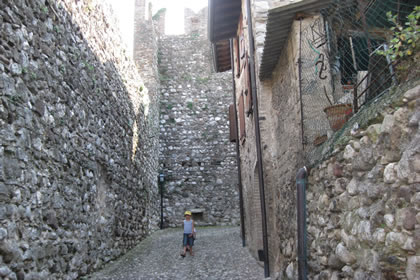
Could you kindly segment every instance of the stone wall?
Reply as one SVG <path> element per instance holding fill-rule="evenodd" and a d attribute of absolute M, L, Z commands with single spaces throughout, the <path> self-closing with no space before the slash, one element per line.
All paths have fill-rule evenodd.
<path fill-rule="evenodd" d="M 260 100 L 260 115 L 266 118 L 261 124 L 262 143 L 264 159 L 264 166 L 268 220 L 270 268 L 271 271 L 282 271 L 287 265 L 289 260 L 294 260 L 296 256 L 296 234 L 297 230 L 296 223 L 296 209 L 295 178 L 297 170 L 302 166 L 302 146 L 300 122 L 300 101 L 298 88 L 298 67 L 296 63 L 298 57 L 299 39 L 299 24 L 294 22 L 291 28 L 290 35 L 281 55 L 277 67 L 273 73 L 271 91 L 265 90 Z M 278 251 L 272 248 L 281 248 Z"/>
<path fill-rule="evenodd" d="M 307 199 L 308 215 L 308 231 L 309 279 L 417 279 L 420 272 L 418 251 L 419 243 L 419 199 L 418 176 L 420 169 L 418 165 L 419 149 L 419 88 L 403 97 L 401 93 L 389 93 L 379 106 L 374 103 L 351 120 L 361 120 L 358 124 L 349 122 L 347 131 L 334 134 L 324 145 L 316 148 L 323 159 L 312 171 L 309 179 Z M 298 66 L 299 24 L 292 24 L 289 36 L 271 79 L 262 82 L 257 79 L 258 96 L 261 134 L 268 231 L 268 244 L 270 271 L 273 279 L 297 279 L 296 175 L 298 169 L 304 165 L 301 125 Z M 257 250 L 262 249 L 258 202 L 258 186 L 257 157 L 255 147 L 254 121 L 252 115 L 245 117 L 245 137 L 241 142 L 241 168 L 244 191 L 246 242 L 252 254 L 257 257 Z M 264 38 L 266 14 L 267 9 L 289 4 L 295 1 L 285 0 L 273 1 L 253 0 L 253 17 L 257 71 Z M 237 74 L 235 81 L 238 96 L 246 89 L 246 83 L 241 74 Z M 316 17 L 309 17 L 303 21 L 303 26 L 313 23 Z M 247 43 L 247 23 L 243 21 L 244 36 Z M 239 63 L 235 45 L 235 64 Z M 374 114 L 363 114 L 375 110 Z M 240 107 L 239 97 L 236 106 Z"/>
<path fill-rule="evenodd" d="M 251 90 L 250 88 L 249 55 L 248 25 L 246 20 L 246 16 L 243 12 L 241 17 L 243 29 L 237 31 L 238 36 L 234 41 L 233 45 L 234 61 L 236 101 L 237 112 L 240 156 L 243 194 L 245 231 L 245 236 L 246 244 L 251 254 L 258 260 L 258 250 L 263 249 L 262 228 L 262 221 L 258 171 L 257 162 L 257 154 L 256 150 L 254 116 Z M 244 12 L 245 1 L 242 1 L 242 8 Z"/>
<path fill-rule="evenodd" d="M 157 35 L 160 37 L 164 35 L 165 35 L 166 14 L 166 9 L 164 8 L 162 8 L 155 13 L 152 18 L 155 23 L 155 27 Z"/>
<path fill-rule="evenodd" d="M 252 17 L 253 31 L 255 51 L 255 55 L 256 63 L 255 61 L 257 75 L 258 75 L 264 46 L 266 29 L 268 9 L 271 7 L 273 0 L 251 0 L 252 9 L 251 10 Z"/>
<path fill-rule="evenodd" d="M 205 36 L 201 34 L 193 34 L 178 36 L 167 36 L 161 39 L 159 52 L 161 87 L 160 130 L 160 162 L 161 172 L 165 175 L 164 190 L 165 194 L 164 207 L 165 226 L 181 226 L 184 211 L 194 209 L 198 212 L 203 211 L 193 217 L 199 225 L 211 225 L 238 224 L 239 220 L 236 155 L 234 143 L 229 142 L 228 106 L 232 99 L 231 73 L 214 73 L 210 57 L 210 47 Z"/>
<path fill-rule="evenodd" d="M 208 10 L 207 6 L 196 13 L 192 10 L 188 8 L 184 8 L 184 33 L 187 34 L 199 34 L 207 38 L 207 30 L 208 14 Z"/>
<path fill-rule="evenodd" d="M 102 7 L 101 1 L 23 1 L 0 1 L 0 245 L 0 279 L 75 279 L 99 267 L 104 263 L 119 256 L 157 228 L 159 209 L 157 191 L 157 143 L 158 125 L 155 100 L 159 97 L 144 86 L 135 65 L 121 46 L 118 34 L 108 8 Z"/>
<path fill-rule="evenodd" d="M 150 93 L 149 96 L 149 103 L 153 106 L 159 106 L 159 87 L 158 58 L 158 38 L 159 34 L 158 30 L 159 22 L 164 21 L 165 15 L 163 10 L 162 15 L 152 21 L 152 18 L 146 19 L 144 16 L 144 10 L 147 9 L 146 4 L 144 0 L 136 0 L 135 5 L 134 38 L 134 45 L 133 54 L 134 60 L 142 76 L 144 84 Z M 156 114 L 151 117 L 155 120 L 159 119 L 159 108 L 155 108 L 150 113 Z"/>
<path fill-rule="evenodd" d="M 348 135 L 335 143 L 333 155 L 311 170 L 307 195 L 308 206 L 308 248 L 311 279 L 418 279 L 420 260 L 419 252 L 420 240 L 419 216 L 420 200 L 420 152 L 420 133 L 419 129 L 420 103 L 420 85 L 405 93 L 399 89 L 391 94 L 393 101 L 385 100 L 370 117 L 368 125 L 354 128 Z M 366 117 L 363 110 L 359 119 Z"/>
<path fill-rule="evenodd" d="M 302 151 L 300 121 L 300 107 L 298 87 L 298 68 L 296 63 L 298 55 L 299 26 L 294 23 L 291 29 L 290 35 L 271 80 L 262 82 L 257 79 L 259 120 L 261 140 L 267 221 L 268 240 L 269 246 L 268 250 L 270 267 L 271 272 L 282 271 L 287 267 L 289 260 L 294 260 L 296 256 L 296 205 L 296 199 L 294 190 L 296 172 L 302 164 Z M 257 162 L 254 113 L 245 115 L 245 136 L 240 147 L 242 180 L 244 191 L 244 201 L 246 241 L 251 253 L 258 259 L 258 250 L 263 250 L 262 235 L 261 212 Z M 247 84 L 246 72 L 241 66 L 241 73 L 236 76 L 237 106 L 241 106 L 239 96 L 242 92 L 246 92 Z M 253 11 L 257 13 L 254 17 L 254 23 L 264 25 L 264 7 L 267 3 L 263 1 L 254 1 Z M 244 16 L 242 24 L 244 32 L 246 53 L 248 48 L 248 38 L 247 23 Z M 256 40 L 256 54 L 258 53 L 258 38 Z M 257 36 L 263 35 L 261 30 L 257 30 Z M 238 54 L 235 47 L 235 63 Z M 245 63 L 241 59 L 240 66 Z M 244 2 L 241 9 L 245 9 Z M 245 109 L 249 105 L 246 101 Z M 238 119 L 242 118 L 238 113 Z M 239 69 L 235 65 L 235 70 Z"/>

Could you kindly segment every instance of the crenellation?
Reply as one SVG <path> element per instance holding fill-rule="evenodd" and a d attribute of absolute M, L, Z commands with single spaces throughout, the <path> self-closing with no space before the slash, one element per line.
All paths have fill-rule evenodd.
<path fill-rule="evenodd" d="M 188 35 L 189 34 L 199 34 L 206 37 L 207 35 L 208 8 L 206 7 L 196 13 L 192 10 L 188 8 L 184 8 L 184 33 Z"/>

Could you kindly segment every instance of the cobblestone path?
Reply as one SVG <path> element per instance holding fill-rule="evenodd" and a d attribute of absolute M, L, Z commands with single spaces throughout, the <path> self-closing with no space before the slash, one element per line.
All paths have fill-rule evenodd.
<path fill-rule="evenodd" d="M 194 256 L 187 255 L 184 259 L 180 256 L 182 244 L 182 231 L 179 229 L 171 229 L 160 231 L 149 237 L 128 253 L 117 260 L 109 264 L 102 270 L 84 279 L 124 280 L 145 279 L 248 279 L 265 279 L 263 268 L 249 253 L 247 248 L 243 248 L 238 227 L 210 227 L 208 228 L 198 228 L 197 238 L 194 248 Z"/>

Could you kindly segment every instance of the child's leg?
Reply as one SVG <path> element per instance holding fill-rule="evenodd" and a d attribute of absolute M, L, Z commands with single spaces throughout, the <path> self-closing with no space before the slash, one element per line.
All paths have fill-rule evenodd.
<path fill-rule="evenodd" d="M 192 245 L 193 239 L 191 236 L 188 241 L 189 243 L 189 251 L 191 256 L 195 255 L 194 254 L 192 248 L 194 247 Z"/>
<path fill-rule="evenodd" d="M 184 233 L 183 240 L 183 253 L 181 253 L 181 256 L 185 257 L 188 243 L 188 241 L 187 237 Z"/>

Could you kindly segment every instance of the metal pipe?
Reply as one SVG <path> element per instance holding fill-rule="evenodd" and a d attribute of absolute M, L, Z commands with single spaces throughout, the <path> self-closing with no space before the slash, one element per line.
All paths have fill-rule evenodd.
<path fill-rule="evenodd" d="M 233 105 L 235 118 L 235 124 L 236 128 L 235 132 L 236 136 L 236 155 L 238 171 L 239 196 L 240 218 L 241 226 L 241 230 L 242 246 L 244 247 L 246 246 L 245 231 L 244 210 L 243 207 L 243 190 L 241 174 L 241 165 L 240 156 L 239 141 L 238 122 L 236 104 L 236 93 L 234 63 L 234 59 L 233 42 L 231 38 L 230 40 L 231 65 L 232 71 L 233 96 Z"/>
<path fill-rule="evenodd" d="M 268 239 L 267 232 L 267 222 L 266 215 L 265 196 L 264 183 L 263 164 L 261 144 L 261 139 L 259 121 L 259 116 L 258 103 L 256 81 L 255 65 L 254 48 L 254 40 L 252 26 L 251 9 L 251 5 L 250 0 L 247 0 L 247 17 L 248 31 L 250 63 L 251 85 L 252 98 L 254 106 L 254 115 L 256 143 L 257 157 L 257 161 L 259 180 L 259 185 L 261 206 L 262 222 L 263 239 L 264 261 L 264 271 L 265 277 L 269 277 L 270 273 L 269 268 Z"/>
<path fill-rule="evenodd" d="M 307 246 L 306 218 L 306 197 L 307 175 L 307 170 L 306 166 L 299 170 L 296 177 L 297 197 L 297 213 L 298 235 L 298 280 L 307 280 L 307 254 L 306 250 Z"/>
<path fill-rule="evenodd" d="M 299 38 L 299 54 L 298 65 L 299 87 L 300 105 L 301 125 L 301 138 L 303 152 L 305 149 L 304 130 L 304 117 L 303 113 L 302 86 L 302 37 L 302 18 L 299 18 L 300 23 Z"/>

